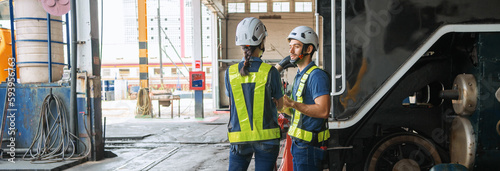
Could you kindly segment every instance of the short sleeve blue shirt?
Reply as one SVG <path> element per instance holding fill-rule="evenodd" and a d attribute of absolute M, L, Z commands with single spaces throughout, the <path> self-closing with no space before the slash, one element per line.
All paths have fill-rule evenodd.
<path fill-rule="evenodd" d="M 279 99 L 283 97 L 281 78 L 280 74 L 275 67 L 271 67 L 266 85 L 266 89 L 264 107 L 264 119 L 271 119 L 274 121 L 273 124 L 264 124 L 263 127 L 265 129 L 275 128 L 279 127 L 277 123 L 278 113 L 275 104 L 272 100 L 272 98 Z M 232 92 L 231 86 L 229 80 L 229 73 L 227 68 L 225 75 L 225 79 L 226 95 L 230 98 L 231 102 L 230 112 L 231 114 L 230 120 L 228 126 L 228 130 L 232 132 L 235 131 L 240 131 L 239 122 L 235 105 L 234 98 L 243 98 L 241 97 L 233 97 Z M 242 87 L 245 100 L 248 109 L 253 109 L 253 98 L 254 84 L 243 84 Z M 263 62 L 260 58 L 256 57 L 251 57 L 250 62 L 249 72 L 258 72 L 260 66 Z M 239 61 L 238 67 L 238 71 L 242 68 L 244 61 L 244 57 L 240 63 Z M 249 111 L 250 125 L 253 125 L 252 120 L 252 112 Z M 279 145 L 279 140 L 272 143 L 274 144 L 277 142 Z"/>
<path fill-rule="evenodd" d="M 305 86 L 303 90 L 303 102 L 301 103 L 308 104 L 315 104 L 314 99 L 320 96 L 329 94 L 331 91 L 330 80 L 330 76 L 324 71 L 320 69 L 314 69 L 310 74 L 306 82 L 305 81 Z M 319 132 L 323 128 L 325 119 L 319 118 L 315 118 L 304 115 L 303 114 L 302 123 L 306 130 L 315 132 Z M 292 96 L 295 101 L 297 100 L 296 94 L 301 77 L 305 74 L 308 69 L 315 65 L 315 63 L 311 61 L 302 71 L 298 70 L 293 85 Z"/>

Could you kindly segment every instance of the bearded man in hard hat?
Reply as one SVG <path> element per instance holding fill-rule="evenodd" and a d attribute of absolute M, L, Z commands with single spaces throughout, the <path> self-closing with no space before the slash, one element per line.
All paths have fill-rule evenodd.
<path fill-rule="evenodd" d="M 330 94 L 331 90 L 330 85 L 330 77 L 328 73 L 318 68 L 311 58 L 318 48 L 318 36 L 310 27 L 304 26 L 299 26 L 292 30 L 288 37 L 290 58 L 292 63 L 296 64 L 298 68 L 297 74 L 295 78 L 292 90 L 291 99 L 287 97 L 284 98 L 284 109 L 291 108 L 292 124 L 288 132 L 292 139 L 291 153 L 293 157 L 293 171 L 312 170 L 322 170 L 321 163 L 326 152 L 325 146 L 330 135 L 327 124 L 331 105 Z"/>

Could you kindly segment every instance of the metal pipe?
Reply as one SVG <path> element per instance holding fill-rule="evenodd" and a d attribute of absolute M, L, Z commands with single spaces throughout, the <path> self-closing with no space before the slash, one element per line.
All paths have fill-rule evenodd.
<path fill-rule="evenodd" d="M 47 30 L 48 36 L 47 40 L 48 46 L 48 79 L 48 83 L 51 83 L 52 81 L 52 62 L 51 55 L 52 51 L 51 44 L 51 18 L 49 13 L 47 13 Z"/>
<path fill-rule="evenodd" d="M 188 72 L 189 71 L 189 67 L 188 69 L 187 67 L 183 61 L 175 47 L 171 41 L 168 36 L 165 32 L 164 30 L 161 30 L 166 37 L 166 38 L 169 42 L 169 43 L 176 54 Z"/>
<path fill-rule="evenodd" d="M 346 63 L 345 65 L 346 57 L 346 26 L 345 22 L 346 16 L 346 10 L 345 12 L 346 6 L 346 0 L 341 0 L 341 21 L 342 19 L 341 26 L 341 86 L 342 86 L 339 92 L 338 91 L 338 95 L 343 94 L 346 89 L 346 74 L 345 69 Z"/>
<path fill-rule="evenodd" d="M 161 48 L 161 50 L 165 55 L 168 59 L 170 59 L 170 60 L 174 65 L 181 75 L 186 78 L 186 79 L 189 83 L 189 78 L 185 75 L 183 74 L 185 73 L 180 72 L 180 69 L 172 59 L 173 58 L 170 58 L 170 57 L 163 48 L 162 50 Z M 178 73 L 177 75 L 179 75 Z"/>
<path fill-rule="evenodd" d="M 33 149 L 27 148 L 15 148 L 15 153 L 18 154 L 24 154 L 30 150 L 34 152 L 38 151 L 42 151 L 40 148 L 40 150 L 37 148 L 31 148 Z M 72 147 L 67 147 L 65 151 L 65 153 L 71 153 L 73 149 Z M 5 148 L 1 150 L 5 151 L 10 151 L 10 149 L 8 148 Z M 51 148 L 50 151 L 52 151 L 56 150 L 56 148 Z M 17 158 L 17 155 L 16 156 Z"/>
<path fill-rule="evenodd" d="M 106 117 L 104 117 L 104 121 L 103 132 L 103 144 L 105 144 L 106 138 Z M 90 138 L 90 135 L 89 136 Z"/>
<path fill-rule="evenodd" d="M 315 19 L 316 23 L 315 21 L 316 26 L 315 30 L 318 36 L 319 39 L 319 21 L 318 4 L 318 0 L 315 0 Z M 316 56 L 315 62 L 319 67 L 319 47 L 318 47 L 317 51 L 315 56 Z M 319 42 L 318 41 L 318 46 L 319 46 Z M 332 3 L 334 3 L 333 1 Z"/>
<path fill-rule="evenodd" d="M 68 12 L 65 16 L 66 24 L 66 37 L 67 41 L 66 39 L 67 55 L 68 69 L 72 68 L 71 67 L 70 53 L 70 36 L 69 32 L 70 34 L 69 23 L 69 14 Z"/>
<path fill-rule="evenodd" d="M 163 69 L 162 54 L 161 35 L 160 29 L 161 30 L 162 30 L 161 25 L 160 5 L 160 0 L 158 0 L 157 16 L 159 17 L 157 19 L 158 23 L 158 39 L 159 53 L 160 71 L 160 75 L 161 89 L 163 89 Z"/>
<path fill-rule="evenodd" d="M 335 96 L 343 94 L 346 89 L 346 80 L 345 65 L 346 67 L 345 61 L 346 57 L 345 48 L 346 41 L 345 34 L 345 0 L 341 0 L 341 43 L 340 41 L 341 47 L 341 73 L 339 77 L 336 73 L 336 69 L 333 68 L 336 66 L 336 58 L 332 59 L 332 92 L 331 96 Z M 332 17 L 332 54 L 336 54 L 335 48 L 336 44 L 334 43 L 336 39 L 335 39 L 334 35 L 336 29 L 335 18 L 335 4 L 336 3 L 332 2 L 332 11 L 331 9 Z M 341 89 L 338 91 L 336 91 L 336 80 L 337 78 L 341 78 Z"/>
<path fill-rule="evenodd" d="M 335 17 L 336 8 L 335 10 L 336 4 L 335 6 L 336 1 L 335 0 L 331 2 L 331 54 L 332 58 L 331 65 L 331 69 L 332 69 L 331 73 L 332 77 L 331 81 L 331 91 L 332 91 L 331 95 L 334 95 L 336 92 L 336 49 L 336 28 Z"/>
<path fill-rule="evenodd" d="M 71 133 L 78 135 L 76 132 L 78 123 L 77 119 L 75 118 L 77 115 L 77 99 L 76 95 L 77 65 L 77 31 L 77 23 L 76 0 L 71 0 L 70 4 L 71 6 L 71 53 L 68 55 L 71 55 L 71 77 L 70 75 L 71 81 L 70 103 L 70 112 L 69 116 L 70 126 L 69 128 Z"/>
<path fill-rule="evenodd" d="M 12 56 L 14 64 L 13 68 L 14 76 L 14 83 L 17 83 L 17 71 L 16 67 L 17 63 L 16 58 L 16 50 L 15 45 L 16 41 L 15 40 L 14 23 L 14 19 L 13 4 L 13 0 L 9 0 L 10 17 L 11 33 L 11 40 Z"/>

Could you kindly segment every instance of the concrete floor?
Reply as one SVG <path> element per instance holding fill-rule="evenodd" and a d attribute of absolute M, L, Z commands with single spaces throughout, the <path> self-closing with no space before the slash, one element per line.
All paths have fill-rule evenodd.
<path fill-rule="evenodd" d="M 227 125 L 229 118 L 229 113 L 219 112 L 214 112 L 211 99 L 204 99 L 204 119 L 194 119 L 194 99 L 183 99 L 179 102 L 175 102 L 173 119 L 170 107 L 161 107 L 161 118 L 136 118 L 134 114 L 136 100 L 102 101 L 103 121 L 106 117 L 105 150 L 117 155 L 98 161 L 89 161 L 82 163 L 78 161 L 70 161 L 45 164 L 31 164 L 27 161 L 20 161 L 13 164 L 6 161 L 0 161 L 0 170 L 30 170 L 34 169 L 49 170 L 68 170 L 72 171 L 103 170 L 156 170 L 183 171 L 187 170 L 208 171 L 215 171 L 228 170 L 229 160 L 229 143 L 227 137 Z M 157 101 L 153 101 L 153 111 L 158 117 Z M 254 161 L 252 160 L 248 170 L 255 170 Z M 278 163 L 282 162 L 279 156 Z"/>
<path fill-rule="evenodd" d="M 229 150 L 229 144 L 227 140 L 226 125 L 229 114 L 222 114 L 219 116 L 214 116 L 208 117 L 202 120 L 190 119 L 131 119 L 124 122 L 111 124 L 107 126 L 107 134 L 105 146 L 106 150 L 115 153 L 118 157 L 103 159 L 105 160 L 94 162 L 87 162 L 68 169 L 69 170 L 177 170 L 227 170 Z"/>
<path fill-rule="evenodd" d="M 84 163 L 67 169 L 71 171 L 96 170 L 156 170 L 183 171 L 187 170 L 210 171 L 219 171 L 228 169 L 229 161 L 229 143 L 227 137 L 227 123 L 229 119 L 229 113 L 214 113 L 212 108 L 211 99 L 204 100 L 205 115 L 205 119 L 194 119 L 194 102 L 187 100 L 181 100 L 180 117 L 177 116 L 178 103 L 174 103 L 174 118 L 171 119 L 170 107 L 161 107 L 161 118 L 152 119 L 148 118 L 134 118 L 129 108 L 135 108 L 134 101 L 125 101 L 103 102 L 103 115 L 106 116 L 106 135 L 105 150 L 113 152 L 117 157 L 109 158 L 99 161 L 94 162 L 90 161 Z M 252 161 L 248 170 L 254 170 L 254 162 Z M 157 109 L 155 103 L 153 100 L 154 109 Z"/>

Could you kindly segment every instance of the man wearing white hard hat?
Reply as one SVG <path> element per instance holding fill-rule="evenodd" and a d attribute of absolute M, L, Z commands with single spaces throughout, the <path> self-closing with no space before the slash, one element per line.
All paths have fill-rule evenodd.
<path fill-rule="evenodd" d="M 291 153 L 293 157 L 293 171 L 310 170 L 322 170 L 321 163 L 326 152 L 325 146 L 330 135 L 327 124 L 331 104 L 330 101 L 330 77 L 328 73 L 318 68 L 311 58 L 318 48 L 318 37 L 314 30 L 306 26 L 299 26 L 292 30 L 287 39 L 289 43 L 291 62 L 297 65 L 298 69 L 294 82 L 292 90 L 291 98 L 285 96 L 283 105 L 285 109 L 291 108 L 292 124 L 287 134 L 292 137 L 292 142 Z"/>

